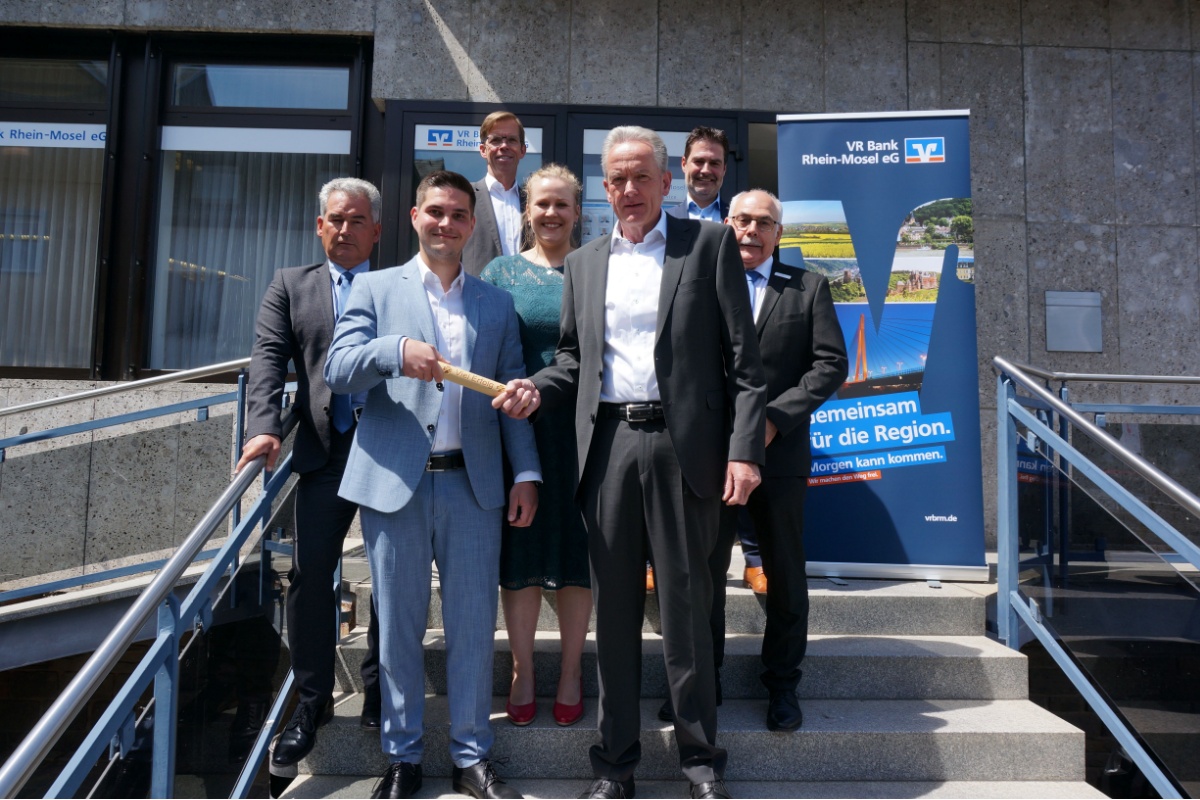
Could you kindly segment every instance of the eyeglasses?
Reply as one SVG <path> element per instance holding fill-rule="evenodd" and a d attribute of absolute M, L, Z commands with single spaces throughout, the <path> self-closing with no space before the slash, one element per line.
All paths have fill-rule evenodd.
<path fill-rule="evenodd" d="M 484 140 L 486 144 L 494 148 L 498 148 L 506 144 L 514 148 L 518 147 L 522 144 L 521 140 L 515 137 L 491 135 Z"/>
<path fill-rule="evenodd" d="M 745 230 L 749 228 L 752 223 L 756 223 L 760 231 L 767 232 L 771 231 L 778 222 L 770 217 L 753 217 L 746 215 L 738 215 L 731 218 L 734 227 L 739 230 Z"/>

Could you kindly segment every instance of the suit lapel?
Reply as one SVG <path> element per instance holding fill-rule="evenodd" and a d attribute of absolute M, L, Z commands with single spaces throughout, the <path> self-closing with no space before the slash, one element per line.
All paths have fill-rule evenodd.
<path fill-rule="evenodd" d="M 691 248 L 699 227 L 667 215 L 667 235 L 662 277 L 660 287 L 659 304 L 656 323 L 655 344 L 660 340 L 677 288 L 681 278 L 686 255 Z"/>
<path fill-rule="evenodd" d="M 415 256 L 409 262 L 399 268 L 402 288 L 407 294 L 408 303 L 415 309 L 414 317 L 417 323 L 419 336 L 422 341 L 436 346 L 437 341 L 436 328 L 431 307 L 426 295 L 426 291 L 421 279 L 421 272 L 419 262 L 419 256 Z"/>
<path fill-rule="evenodd" d="M 780 273 L 778 261 L 773 266 L 771 275 L 765 288 L 762 302 L 762 306 L 757 315 L 755 328 L 760 338 L 765 328 L 766 323 L 781 296 L 782 290 L 789 282 L 789 276 L 785 276 Z"/>
<path fill-rule="evenodd" d="M 609 256 L 611 245 L 611 235 L 604 235 L 588 245 L 592 250 L 582 262 L 580 269 L 575 271 L 583 274 L 579 277 L 587 286 L 584 295 L 589 304 L 587 311 L 587 329 L 581 331 L 581 346 L 584 336 L 590 341 L 592 347 L 599 347 L 598 352 L 603 352 L 606 316 L 607 277 L 609 269 Z"/>

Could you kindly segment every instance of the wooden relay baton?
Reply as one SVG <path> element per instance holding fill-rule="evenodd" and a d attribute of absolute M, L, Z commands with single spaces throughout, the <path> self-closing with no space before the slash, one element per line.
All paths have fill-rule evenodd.
<path fill-rule="evenodd" d="M 454 366 L 442 361 L 440 365 L 445 379 L 469 389 L 494 397 L 502 393 L 505 389 L 505 384 L 484 377 L 463 369 Z"/>

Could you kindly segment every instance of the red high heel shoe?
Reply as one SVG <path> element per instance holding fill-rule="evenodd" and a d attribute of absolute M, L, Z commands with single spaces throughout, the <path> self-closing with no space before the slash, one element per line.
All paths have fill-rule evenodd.
<path fill-rule="evenodd" d="M 584 707 L 582 689 L 582 677 L 580 680 L 580 699 L 577 704 L 569 705 L 560 703 L 556 700 L 553 706 L 553 716 L 556 723 L 560 726 L 566 727 L 572 725 L 577 722 L 582 718 L 584 711 Z"/>
<path fill-rule="evenodd" d="M 515 705 L 510 701 L 506 703 L 506 713 L 509 720 L 513 725 L 521 727 L 528 725 L 534 720 L 537 710 L 536 695 L 534 700 L 527 704 L 519 705 Z"/>

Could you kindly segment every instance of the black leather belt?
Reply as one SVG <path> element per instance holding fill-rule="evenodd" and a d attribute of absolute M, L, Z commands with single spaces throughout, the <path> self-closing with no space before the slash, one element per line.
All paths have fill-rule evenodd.
<path fill-rule="evenodd" d="M 425 469 L 428 472 L 441 472 L 452 470 L 462 469 L 466 466 L 462 451 L 450 453 L 429 455 Z"/>
<path fill-rule="evenodd" d="M 649 402 L 620 404 L 610 403 L 600 403 L 600 411 L 603 416 L 620 419 L 630 423 L 651 421 L 664 419 L 665 415 L 661 401 L 653 401 Z"/>

